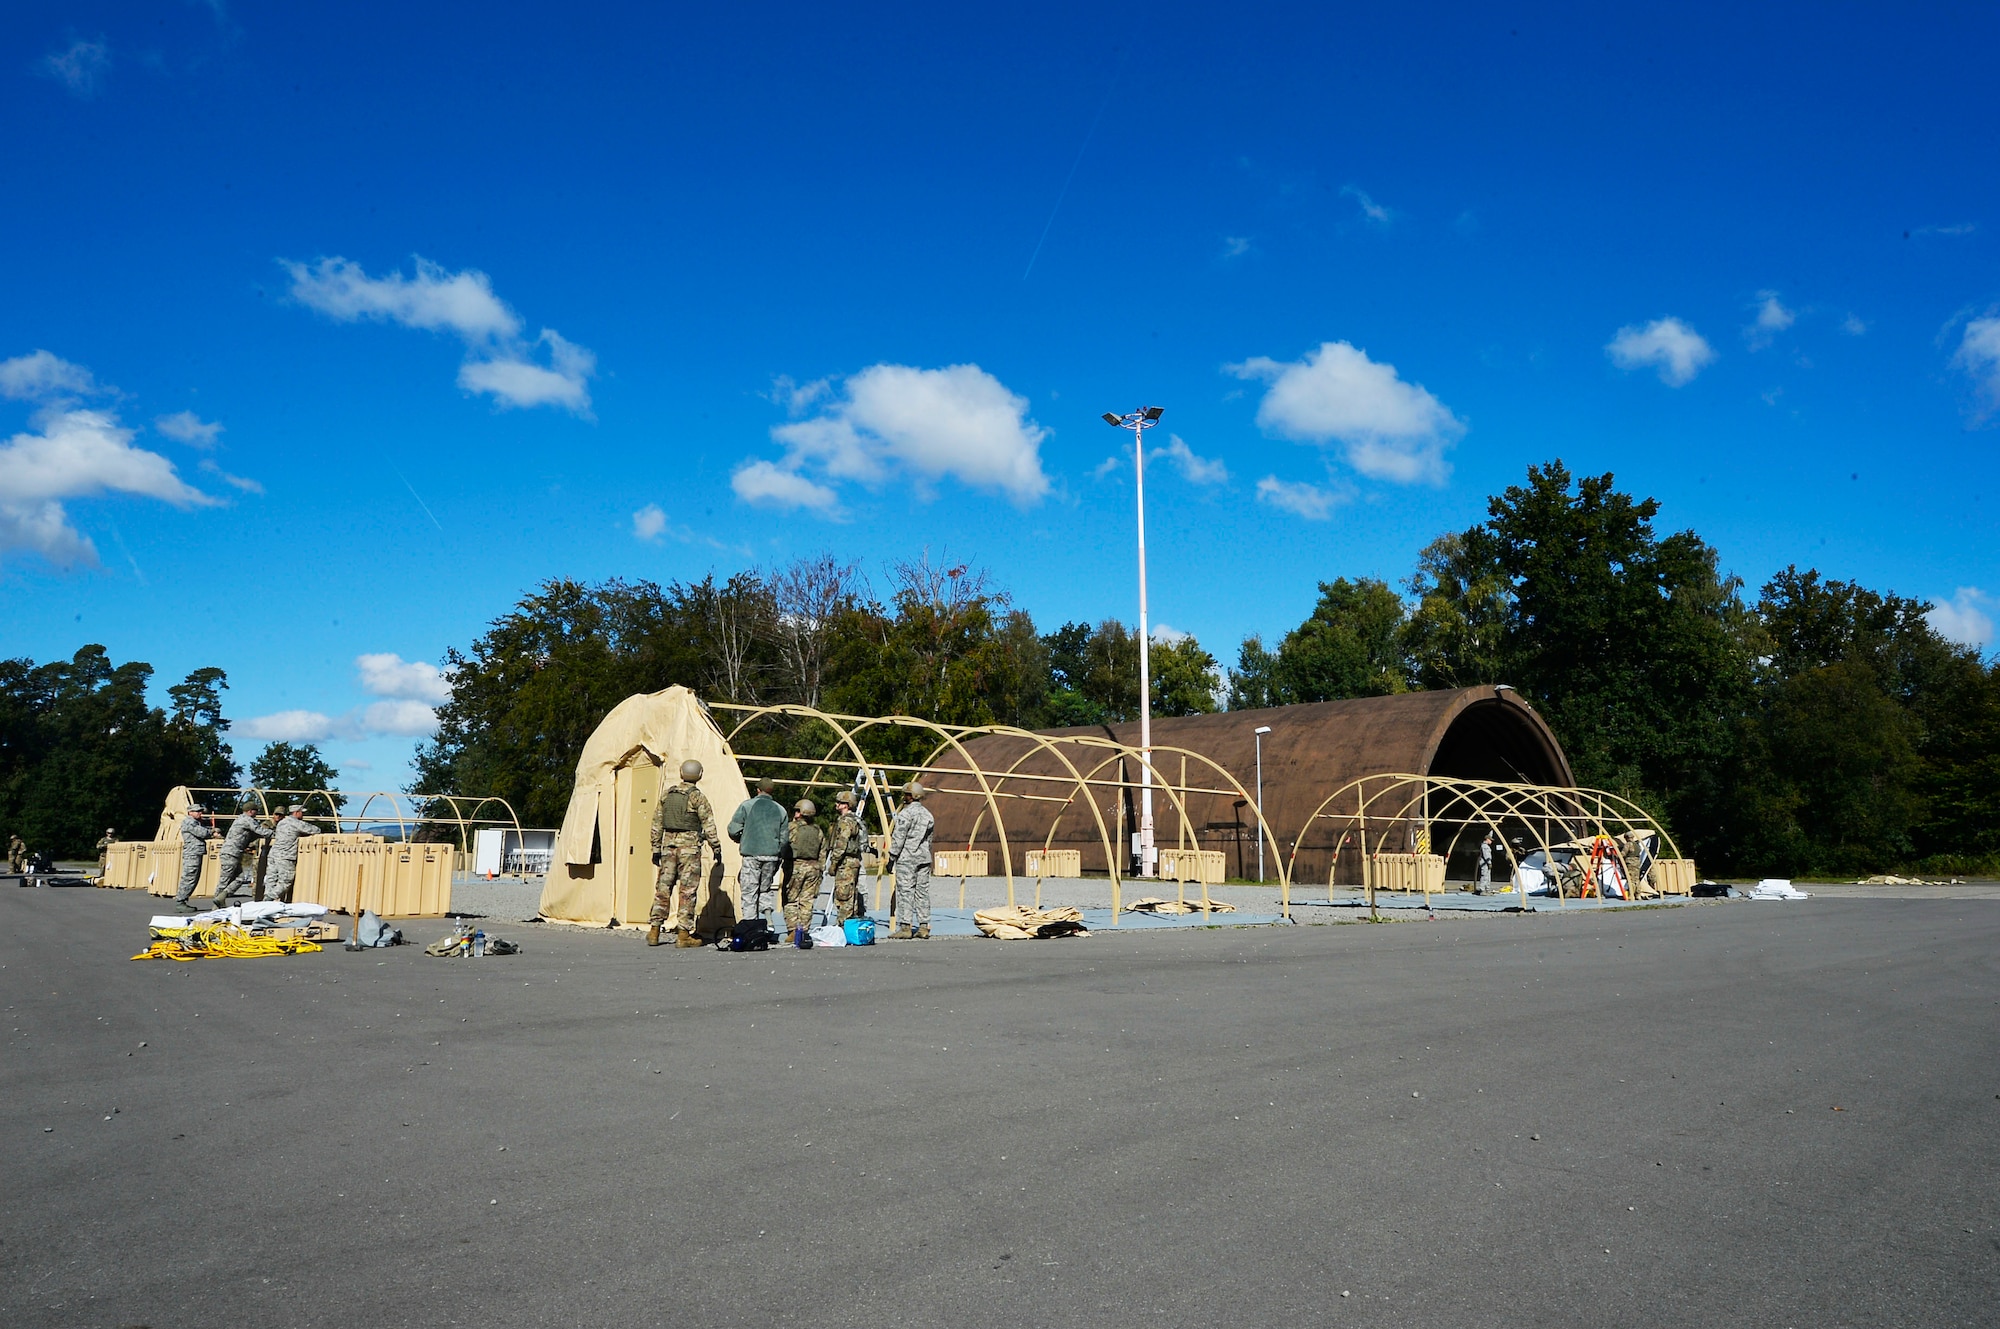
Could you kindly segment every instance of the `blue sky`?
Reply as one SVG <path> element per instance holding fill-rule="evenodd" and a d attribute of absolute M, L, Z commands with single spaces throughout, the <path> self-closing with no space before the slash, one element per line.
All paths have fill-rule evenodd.
<path fill-rule="evenodd" d="M 49 660 L 94 640 L 172 680 L 205 663 L 228 670 L 240 757 L 263 735 L 319 736 L 352 785 L 396 785 L 442 685 L 433 665 L 543 577 L 687 579 L 834 549 L 880 571 L 927 548 L 984 563 L 1041 624 L 1135 614 L 1130 469 L 1099 413 L 1165 405 L 1147 475 L 1154 621 L 1194 634 L 1226 661 L 1245 632 L 1282 633 L 1335 575 L 1402 578 L 1427 539 L 1481 519 L 1486 497 L 1552 456 L 1661 500 L 1663 528 L 1696 528 L 1753 588 L 1790 561 L 1939 602 L 1938 624 L 1990 649 L 2000 593 L 1994 550 L 2000 411 L 2000 197 L 1991 73 L 2000 20 L 1993 6 L 1692 6 L 1640 16 L 1599 7 L 961 7 L 25 3 L 0 13 L 0 95 L 13 189 L 0 218 L 0 650 Z"/>

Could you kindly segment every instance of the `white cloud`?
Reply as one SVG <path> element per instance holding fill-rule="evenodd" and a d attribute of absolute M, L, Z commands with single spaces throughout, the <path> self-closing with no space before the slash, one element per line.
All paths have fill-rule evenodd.
<path fill-rule="evenodd" d="M 1230 477 L 1225 464 L 1219 460 L 1205 459 L 1193 453 L 1189 446 L 1177 435 L 1172 435 L 1165 446 L 1152 449 L 1148 455 L 1150 459 L 1170 461 L 1186 480 L 1197 485 L 1216 485 L 1226 483 Z"/>
<path fill-rule="evenodd" d="M 334 256 L 311 265 L 281 259 L 292 280 L 291 294 L 303 304 L 342 322 L 386 321 L 417 329 L 452 333 L 465 345 L 467 354 L 456 381 L 465 391 L 488 394 L 504 407 L 556 406 L 586 416 L 591 403 L 587 385 L 596 368 L 595 354 L 545 327 L 532 341 L 524 340 L 524 326 L 518 315 L 494 292 L 488 275 L 471 269 L 456 273 L 418 256 L 413 278 L 398 272 L 371 278 L 358 263 Z M 546 353 L 547 364 L 536 362 L 537 350 Z"/>
<path fill-rule="evenodd" d="M 184 410 L 172 414 L 155 418 L 154 427 L 164 436 L 192 447 L 207 449 L 215 446 L 224 427 L 219 423 L 203 421 L 191 411 Z"/>
<path fill-rule="evenodd" d="M 300 709 L 288 710 L 236 722 L 232 726 L 232 732 L 247 739 L 296 743 L 323 741 L 336 736 L 342 727 L 336 720 L 322 713 Z"/>
<path fill-rule="evenodd" d="M 2000 608 L 2000 600 L 1974 587 L 1959 587 L 1950 602 L 1934 605 L 1926 616 L 1930 626 L 1942 636 L 1952 641 L 1983 650 L 1994 640 L 1994 623 L 1992 611 Z"/>
<path fill-rule="evenodd" d="M 1226 260 L 1242 257 L 1250 253 L 1253 247 L 1252 242 L 1248 237 L 1236 236 L 1226 236 L 1223 240 L 1223 256 Z"/>
<path fill-rule="evenodd" d="M 84 40 L 78 39 L 62 52 L 46 55 L 41 62 L 42 72 L 65 84 L 71 93 L 81 98 L 90 98 L 98 92 L 111 64 L 109 46 L 102 40 Z"/>
<path fill-rule="evenodd" d="M 1986 412 L 2000 410 L 2000 315 L 1990 315 L 1967 322 L 1960 345 L 1951 362 L 1969 375 L 1986 403 Z"/>
<path fill-rule="evenodd" d="M 1321 521 L 1329 519 L 1332 511 L 1347 502 L 1347 496 L 1314 484 L 1279 480 L 1276 476 L 1266 476 L 1257 483 L 1257 500 L 1308 520 Z"/>
<path fill-rule="evenodd" d="M 1325 343 L 1298 362 L 1280 362 L 1260 356 L 1224 368 L 1241 379 L 1260 379 L 1271 384 L 1258 408 L 1258 424 L 1281 436 L 1320 444 L 1342 442 L 1348 463 L 1363 474 L 1397 483 L 1443 482 L 1451 470 L 1441 454 L 1465 432 L 1465 424 L 1423 386 L 1402 380 L 1393 365 L 1375 361 L 1346 341 Z"/>
<path fill-rule="evenodd" d="M 1607 355 L 1621 368 L 1629 370 L 1656 366 L 1662 382 L 1674 387 L 1684 386 L 1718 357 L 1709 343 L 1679 318 L 1670 316 L 1657 319 L 1641 328 L 1629 325 L 1620 329 L 1606 348 Z"/>
<path fill-rule="evenodd" d="M 390 700 L 370 704 L 362 710 L 361 723 L 368 734 L 406 737 L 422 737 L 432 735 L 438 727 L 437 715 L 430 706 L 416 700 Z"/>
<path fill-rule="evenodd" d="M 663 510 L 656 504 L 649 504 L 633 514 L 632 520 L 634 537 L 643 541 L 658 542 L 667 529 L 667 519 Z"/>
<path fill-rule="evenodd" d="M 263 485 L 254 479 L 238 476 L 225 471 L 212 459 L 205 458 L 200 461 L 199 466 L 204 473 L 212 474 L 225 483 L 244 492 L 260 495 L 266 493 Z"/>
<path fill-rule="evenodd" d="M 1852 336 L 1860 336 L 1866 333 L 1869 325 L 1857 315 L 1849 312 L 1843 320 L 1840 326 L 1842 332 Z"/>
<path fill-rule="evenodd" d="M 1118 470 L 1122 464 L 1122 456 L 1114 454 L 1103 459 L 1091 472 L 1092 478 L 1099 480 L 1106 478 Z"/>
<path fill-rule="evenodd" d="M 408 699 L 441 704 L 450 698 L 449 676 L 432 663 L 417 661 L 405 661 L 396 653 L 375 653 L 358 655 L 355 662 L 360 682 L 364 690 L 375 696 L 396 699 Z"/>
<path fill-rule="evenodd" d="M 37 432 L 19 433 L 0 445 L 0 552 L 15 549 L 33 550 L 56 566 L 97 565 L 96 547 L 70 522 L 64 502 L 108 493 L 122 493 L 156 499 L 181 508 L 216 504 L 217 500 L 186 484 L 166 457 L 130 445 L 135 432 L 121 425 L 115 413 L 53 405 L 36 414 Z"/>
<path fill-rule="evenodd" d="M 355 664 L 362 689 L 381 699 L 337 716 L 309 709 L 288 710 L 239 722 L 233 729 L 247 738 L 270 741 L 317 742 L 333 739 L 356 741 L 377 736 L 422 737 L 435 732 L 438 722 L 433 706 L 450 699 L 449 677 L 427 661 L 405 661 L 396 653 L 372 653 L 357 656 Z"/>
<path fill-rule="evenodd" d="M 817 483 L 798 473 L 765 460 L 754 460 L 743 464 L 731 475 L 732 488 L 739 498 L 754 505 L 778 508 L 800 508 L 818 511 L 830 515 L 837 513 L 839 505 L 838 495 L 833 489 Z"/>
<path fill-rule="evenodd" d="M 933 369 L 878 363 L 844 380 L 836 392 L 817 383 L 791 392 L 797 405 L 825 401 L 817 415 L 774 427 L 771 436 L 787 450 L 779 463 L 752 459 L 738 468 L 731 483 L 744 500 L 831 511 L 838 505 L 834 489 L 803 474 L 811 470 L 831 481 L 856 481 L 875 488 L 906 476 L 926 490 L 931 482 L 951 477 L 971 487 L 1001 493 L 1022 507 L 1043 498 L 1050 486 L 1038 450 L 1048 432 L 1027 417 L 1028 403 L 976 365 L 966 364 Z"/>
<path fill-rule="evenodd" d="M 1150 636 L 1153 641 L 1169 646 L 1174 646 L 1189 639 L 1192 634 L 1177 629 L 1168 624 L 1163 622 L 1152 625 Z"/>
<path fill-rule="evenodd" d="M 1791 328 L 1796 321 L 1796 312 L 1784 305 L 1775 291 L 1766 290 L 1759 292 L 1755 318 L 1743 331 L 1744 338 L 1753 350 L 1760 350 L 1769 346 L 1777 334 Z"/>
<path fill-rule="evenodd" d="M 101 391 L 88 369 L 64 360 L 45 350 L 39 350 L 0 362 L 0 395 L 14 400 L 45 401 L 92 395 Z"/>
<path fill-rule="evenodd" d="M 1392 223 L 1395 214 L 1391 209 L 1376 202 L 1368 193 L 1353 185 L 1346 185 L 1341 190 L 1342 196 L 1354 199 L 1364 215 L 1373 223 L 1385 227 Z"/>
<path fill-rule="evenodd" d="M 457 381 L 466 391 L 490 393 L 506 406 L 521 407 L 555 405 L 579 414 L 587 414 L 590 404 L 587 382 L 596 370 L 595 354 L 566 340 L 552 330 L 543 329 L 535 344 L 549 347 L 549 367 L 535 364 L 520 350 L 485 360 L 471 360 L 462 366 Z"/>

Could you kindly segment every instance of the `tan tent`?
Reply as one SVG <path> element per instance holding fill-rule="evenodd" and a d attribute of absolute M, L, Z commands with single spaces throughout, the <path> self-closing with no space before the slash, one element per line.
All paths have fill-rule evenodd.
<path fill-rule="evenodd" d="M 188 786 L 174 786 L 167 794 L 154 842 L 177 841 L 181 839 L 181 825 L 186 813 L 194 808 L 194 801 Z"/>
<path fill-rule="evenodd" d="M 697 908 L 703 933 L 724 928 L 733 917 L 740 853 L 726 835 L 727 820 L 750 795 L 736 759 L 705 707 L 686 687 L 675 686 L 654 694 L 634 695 L 612 709 L 586 742 L 577 767 L 576 780 L 539 907 L 546 918 L 593 923 L 646 921 L 654 898 L 655 869 L 650 856 L 651 818 L 663 775 L 671 782 L 680 763 L 692 757 L 706 768 L 701 788 L 712 804 L 722 842 L 724 872 L 720 891 L 710 893 L 707 866 Z"/>

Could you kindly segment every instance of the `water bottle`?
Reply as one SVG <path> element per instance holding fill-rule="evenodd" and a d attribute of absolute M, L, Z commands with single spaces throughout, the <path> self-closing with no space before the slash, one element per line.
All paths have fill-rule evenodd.
<path fill-rule="evenodd" d="M 475 932 L 473 943 L 473 956 L 478 957 L 484 957 L 485 951 L 486 933 L 481 929 Z"/>

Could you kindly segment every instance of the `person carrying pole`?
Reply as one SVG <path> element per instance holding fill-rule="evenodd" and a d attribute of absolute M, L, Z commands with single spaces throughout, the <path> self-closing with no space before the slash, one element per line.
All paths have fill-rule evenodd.
<path fill-rule="evenodd" d="M 895 878 L 895 923 L 891 939 L 930 939 L 930 889 L 934 817 L 922 802 L 928 790 L 915 779 L 906 786 L 904 804 L 895 815 L 888 854 Z"/>
<path fill-rule="evenodd" d="M 176 907 L 187 913 L 200 912 L 191 899 L 198 882 L 206 849 L 206 842 L 215 835 L 214 828 L 204 824 L 202 814 L 198 808 L 190 807 L 183 815 L 179 828 L 182 844 L 181 872 L 175 898 Z"/>
<path fill-rule="evenodd" d="M 660 946 L 664 926 L 674 924 L 676 948 L 690 948 L 702 945 L 696 931 L 696 908 L 703 843 L 708 844 L 720 864 L 719 840 L 711 803 L 698 787 L 705 770 L 699 761 L 689 759 L 680 764 L 680 781 L 663 793 L 656 803 L 651 833 L 652 854 L 656 869 L 655 899 L 650 912 L 647 945 Z"/>
<path fill-rule="evenodd" d="M 273 830 L 268 856 L 264 899 L 290 903 L 296 876 L 299 838 L 320 833 L 319 829 L 302 818 L 303 804 L 291 804 L 285 817 L 279 820 Z"/>
<path fill-rule="evenodd" d="M 242 859 L 257 838 L 269 839 L 273 834 L 273 828 L 263 825 L 258 816 L 258 803 L 246 799 L 241 805 L 239 814 L 232 820 L 219 854 L 219 870 L 212 907 L 219 909 L 224 907 L 240 886 L 250 886 L 254 883 L 242 869 Z"/>
<path fill-rule="evenodd" d="M 843 788 L 836 795 L 838 813 L 832 837 L 831 856 L 834 881 L 832 895 L 836 925 L 864 915 L 860 897 L 859 882 L 868 836 L 865 824 L 855 809 L 855 796 L 852 790 Z"/>

